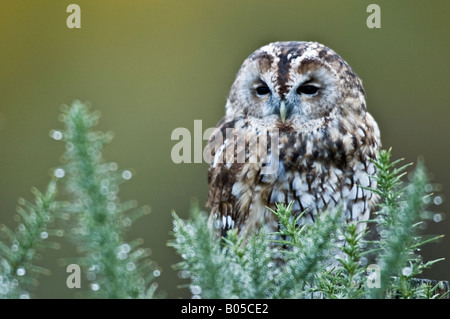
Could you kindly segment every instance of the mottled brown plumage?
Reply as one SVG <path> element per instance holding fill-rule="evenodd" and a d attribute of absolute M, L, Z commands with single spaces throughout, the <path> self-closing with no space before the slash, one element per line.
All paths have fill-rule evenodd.
<path fill-rule="evenodd" d="M 273 215 L 266 207 L 274 208 L 276 203 L 293 203 L 293 214 L 307 210 L 304 220 L 314 221 L 317 215 L 328 208 L 342 204 L 347 218 L 354 221 L 367 220 L 375 195 L 359 186 L 374 187 L 376 183 L 369 176 L 375 174 L 375 167 L 370 160 L 375 158 L 380 145 L 379 131 L 376 122 L 366 110 L 363 87 L 359 78 L 342 58 L 329 48 L 314 42 L 277 42 L 262 47 L 249 56 L 240 68 L 226 104 L 226 115 L 219 123 L 208 145 L 208 150 L 214 159 L 210 166 L 208 177 L 210 188 L 207 204 L 211 209 L 211 221 L 223 235 L 229 228 L 238 228 L 240 232 L 258 229 L 263 223 L 274 229 L 278 226 Z"/>

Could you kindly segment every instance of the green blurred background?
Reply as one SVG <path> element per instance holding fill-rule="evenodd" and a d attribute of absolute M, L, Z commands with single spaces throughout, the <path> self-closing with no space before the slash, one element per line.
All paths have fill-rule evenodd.
<path fill-rule="evenodd" d="M 66 25 L 68 1 L 41 0 L 37 1 L 1 0 L 0 8 L 0 222 L 15 227 L 13 217 L 18 197 L 31 198 L 30 189 L 34 185 L 43 191 L 49 180 L 50 169 L 58 165 L 65 146 L 49 138 L 49 130 L 62 128 L 57 119 L 60 106 L 75 100 L 90 101 L 102 114 L 99 130 L 113 130 L 115 137 L 104 153 L 107 160 L 117 162 L 121 168 L 132 168 L 136 176 L 121 188 L 121 199 L 135 199 L 152 207 L 152 213 L 133 226 L 130 238 L 143 237 L 163 271 L 157 282 L 168 298 L 189 297 L 187 289 L 177 289 L 181 281 L 170 267 L 179 260 L 172 248 L 166 246 L 171 230 L 171 209 L 187 218 L 191 198 L 197 198 L 203 207 L 208 189 L 206 164 L 174 164 L 171 160 L 171 149 L 177 142 L 171 140 L 171 131 L 180 126 L 193 131 L 194 120 L 203 120 L 203 129 L 214 126 L 223 116 L 226 97 L 242 61 L 257 48 L 272 41 L 289 40 L 318 41 L 334 49 L 348 62 L 362 79 L 367 93 L 368 108 L 379 124 L 385 149 L 392 146 L 394 158 L 403 157 L 410 163 L 422 155 L 435 183 L 442 185 L 443 204 L 432 208 L 438 212 L 448 212 L 450 193 L 450 123 L 450 72 L 449 1 L 291 1 L 243 0 L 199 1 L 146 1 L 74 0 L 81 8 L 81 29 L 68 29 Z M 70 244 L 63 242 L 62 250 L 45 252 L 40 264 L 53 270 L 51 277 L 42 276 L 36 295 L 41 298 L 72 298 L 76 294 L 65 286 L 65 268 L 57 265 L 58 258 L 75 254 Z M 423 251 L 425 260 L 446 256 L 447 260 L 437 264 L 425 276 L 432 279 L 450 279 L 448 237 L 439 243 L 427 246 Z M 374 2 L 381 6 L 381 29 L 368 29 L 366 7 Z M 426 233 L 449 235 L 449 218 L 437 223 L 429 223 Z"/>

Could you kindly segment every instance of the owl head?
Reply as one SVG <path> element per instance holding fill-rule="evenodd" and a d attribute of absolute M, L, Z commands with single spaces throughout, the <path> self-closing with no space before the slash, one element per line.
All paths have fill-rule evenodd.
<path fill-rule="evenodd" d="M 275 42 L 262 47 L 254 52 L 245 60 L 238 73 L 232 88 L 226 106 L 227 118 L 250 117 L 281 125 L 289 123 L 303 124 L 336 115 L 349 115 L 362 116 L 365 111 L 364 92 L 361 81 L 348 64 L 337 54 L 325 46 L 315 42 Z"/>

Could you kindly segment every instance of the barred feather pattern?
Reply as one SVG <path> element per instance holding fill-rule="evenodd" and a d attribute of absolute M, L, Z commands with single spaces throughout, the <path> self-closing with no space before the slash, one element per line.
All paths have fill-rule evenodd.
<path fill-rule="evenodd" d="M 362 83 L 346 62 L 332 50 L 315 42 L 276 42 L 268 45 L 254 52 L 243 64 L 232 87 L 226 106 L 226 115 L 219 123 L 208 144 L 208 150 L 212 156 L 208 177 L 210 188 L 207 204 L 211 209 L 210 221 L 223 236 L 228 229 L 237 228 L 242 234 L 259 228 L 263 224 L 276 231 L 277 222 L 268 208 L 274 209 L 276 203 L 293 204 L 292 213 L 296 215 L 306 211 L 302 222 L 314 222 L 319 213 L 341 204 L 347 220 L 356 221 L 367 220 L 376 197 L 368 188 L 376 188 L 376 182 L 370 177 L 377 173 L 371 160 L 375 159 L 380 145 L 380 133 L 374 118 L 367 112 Z M 300 88 L 309 85 L 318 87 L 317 94 L 313 95 Z M 257 90 L 262 86 L 267 87 L 271 93 L 257 94 L 266 91 Z M 288 110 L 286 119 L 281 115 L 286 104 Z"/>

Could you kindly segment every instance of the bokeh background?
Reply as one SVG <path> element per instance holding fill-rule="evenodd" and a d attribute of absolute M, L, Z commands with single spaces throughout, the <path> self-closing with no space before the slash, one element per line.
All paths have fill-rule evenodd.
<path fill-rule="evenodd" d="M 68 1 L 41 0 L 37 1 L 1 0 L 0 5 L 0 222 L 14 227 L 13 217 L 19 196 L 31 199 L 30 188 L 34 186 L 42 190 L 47 186 L 51 169 L 58 166 L 65 145 L 49 138 L 49 130 L 63 128 L 57 119 L 61 104 L 69 104 L 74 100 L 88 101 L 103 114 L 98 129 L 115 132 L 115 139 L 103 152 L 107 160 L 117 162 L 121 168 L 132 168 L 136 176 L 121 187 L 121 200 L 135 199 L 142 205 L 151 205 L 152 213 L 133 226 L 129 238 L 142 237 L 163 270 L 156 282 L 169 299 L 189 296 L 187 289 L 176 288 L 182 282 L 170 266 L 180 260 L 167 244 L 171 229 L 171 209 L 187 218 L 192 197 L 197 198 L 203 207 L 208 189 L 206 164 L 173 164 L 170 151 L 177 141 L 170 140 L 174 128 L 184 127 L 193 132 L 194 120 L 203 120 L 203 129 L 214 126 L 223 116 L 226 97 L 240 64 L 255 49 L 272 41 L 291 40 L 318 41 L 332 48 L 346 60 L 363 80 L 369 110 L 379 123 L 384 148 L 393 147 L 394 158 L 404 157 L 408 163 L 423 157 L 435 183 L 442 185 L 443 204 L 432 208 L 437 212 L 448 212 L 450 196 L 450 80 L 449 1 L 364 1 L 316 1 L 220 0 L 150 1 L 74 0 L 81 8 L 81 29 L 68 29 L 66 25 Z M 36 295 L 41 298 L 74 298 L 74 291 L 67 288 L 65 268 L 58 265 L 58 259 L 73 254 L 73 246 L 63 242 L 62 250 L 45 252 L 40 264 L 53 270 L 50 277 L 42 277 Z M 446 256 L 447 261 L 436 264 L 425 276 L 432 279 L 450 279 L 448 237 L 423 249 L 424 260 Z M 366 7 L 373 2 L 381 7 L 381 29 L 368 29 Z M 448 218 L 440 222 L 429 224 L 426 233 L 450 235 Z"/>

